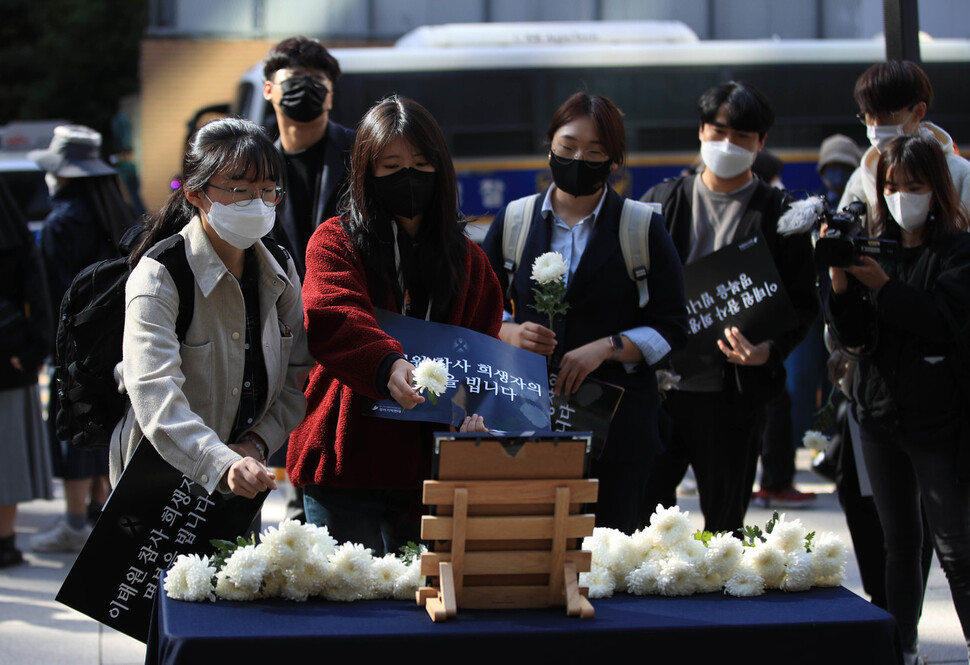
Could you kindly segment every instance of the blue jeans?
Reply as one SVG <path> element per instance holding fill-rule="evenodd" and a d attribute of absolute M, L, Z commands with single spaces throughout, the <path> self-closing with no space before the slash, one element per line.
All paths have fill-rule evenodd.
<path fill-rule="evenodd" d="M 359 543 L 372 550 L 375 557 L 380 557 L 387 553 L 399 554 L 399 549 L 410 541 L 418 543 L 420 535 L 421 496 L 420 490 L 345 488 L 312 485 L 303 487 L 303 499 L 307 522 L 319 526 L 326 526 L 331 536 L 340 544 L 347 542 Z"/>
<path fill-rule="evenodd" d="M 874 432 L 864 427 L 860 428 L 862 446 L 878 515 L 883 528 L 886 553 L 886 592 L 888 609 L 895 618 L 900 631 L 904 650 L 914 649 L 917 643 L 917 629 L 923 595 L 923 575 L 921 569 L 922 525 L 921 502 L 932 534 L 936 551 L 948 580 L 954 605 L 966 639 L 970 645 L 970 480 L 960 476 L 959 453 L 961 423 L 955 423 L 946 435 L 907 436 L 897 433 L 890 435 Z"/>

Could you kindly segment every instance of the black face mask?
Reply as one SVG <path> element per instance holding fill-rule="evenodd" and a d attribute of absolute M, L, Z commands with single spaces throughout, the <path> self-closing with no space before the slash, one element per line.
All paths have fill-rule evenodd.
<path fill-rule="evenodd" d="M 401 169 L 391 174 L 374 178 L 374 187 L 378 199 L 385 209 L 393 215 L 411 219 L 425 212 L 431 201 L 434 192 L 436 176 L 435 172 L 422 171 L 410 167 Z"/>
<path fill-rule="evenodd" d="M 559 189 L 573 196 L 586 196 L 596 193 L 604 184 L 610 172 L 612 162 L 607 160 L 597 167 L 589 167 L 584 160 L 573 159 L 564 164 L 557 157 L 550 155 L 549 163 L 554 182 Z"/>
<path fill-rule="evenodd" d="M 298 122 L 309 122 L 315 120 L 323 114 L 323 104 L 326 96 L 330 91 L 324 84 L 308 76 L 287 78 L 280 84 L 282 92 L 280 106 L 286 116 Z"/>

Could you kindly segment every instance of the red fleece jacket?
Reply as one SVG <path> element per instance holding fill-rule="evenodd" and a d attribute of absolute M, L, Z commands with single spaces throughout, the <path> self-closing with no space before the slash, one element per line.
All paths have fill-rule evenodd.
<path fill-rule="evenodd" d="M 308 343 L 317 364 L 312 371 L 306 391 L 307 415 L 290 437 L 287 458 L 287 473 L 296 487 L 314 484 L 353 488 L 415 489 L 428 476 L 430 447 L 421 437 L 422 424 L 362 416 L 362 396 L 379 400 L 377 371 L 388 354 L 402 353 L 401 345 L 382 331 L 376 323 L 364 265 L 337 218 L 333 218 L 318 227 L 308 243 L 303 296 Z M 499 283 L 482 249 L 468 240 L 465 267 L 469 283 L 456 296 L 447 322 L 497 337 L 501 324 L 503 304 Z M 396 309 L 391 290 L 381 308 Z"/>

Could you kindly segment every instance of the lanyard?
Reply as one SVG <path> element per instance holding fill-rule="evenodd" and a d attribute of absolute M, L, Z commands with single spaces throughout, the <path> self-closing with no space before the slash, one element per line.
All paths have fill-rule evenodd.
<path fill-rule="evenodd" d="M 401 255 L 398 243 L 398 225 L 396 221 L 392 219 L 391 224 L 394 240 L 394 256 L 396 273 L 399 286 L 403 296 L 403 302 L 401 308 L 401 314 L 407 316 L 410 309 L 410 294 L 405 284 L 403 268 L 401 264 Z M 425 320 L 430 322 L 432 300 L 429 295 Z"/>

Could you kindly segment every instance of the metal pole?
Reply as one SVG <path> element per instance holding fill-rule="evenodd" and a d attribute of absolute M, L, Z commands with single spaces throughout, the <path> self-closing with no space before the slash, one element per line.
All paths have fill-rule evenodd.
<path fill-rule="evenodd" d="M 886 60 L 907 60 L 920 63 L 918 5 L 918 0 L 883 0 L 884 22 L 886 45 Z"/>

